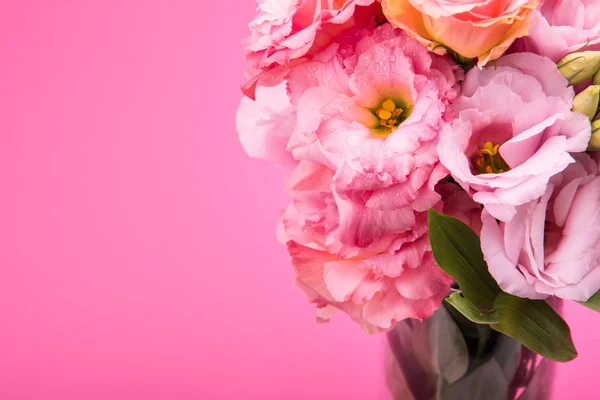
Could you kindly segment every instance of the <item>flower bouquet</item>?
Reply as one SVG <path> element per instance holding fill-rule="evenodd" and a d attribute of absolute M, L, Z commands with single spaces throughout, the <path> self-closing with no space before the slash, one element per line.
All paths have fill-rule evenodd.
<path fill-rule="evenodd" d="M 296 275 L 296 284 L 316 307 L 317 321 L 328 321 L 335 312 L 347 313 L 367 333 L 388 332 L 387 385 L 396 399 L 540 399 L 548 397 L 552 363 L 569 361 L 577 356 L 568 327 L 560 314 L 562 300 L 571 300 L 600 312 L 600 159 L 593 150 L 600 148 L 600 120 L 596 120 L 600 97 L 600 1 L 583 0 L 441 0 L 258 0 L 258 15 L 250 24 L 251 35 L 245 40 L 247 67 L 243 98 L 237 114 L 237 127 L 242 145 L 250 156 L 266 159 L 290 170 L 285 186 L 292 202 L 281 214 L 277 237 L 287 246 Z"/>

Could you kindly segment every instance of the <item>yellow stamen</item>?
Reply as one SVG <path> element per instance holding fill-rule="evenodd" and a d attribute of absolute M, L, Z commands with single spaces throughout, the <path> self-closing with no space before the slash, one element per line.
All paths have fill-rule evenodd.
<path fill-rule="evenodd" d="M 491 142 L 486 142 L 481 149 L 477 150 L 477 155 L 472 160 L 473 170 L 475 174 L 480 174 L 503 173 L 510 170 L 510 168 L 499 152 L 500 143 L 495 145 Z"/>
<path fill-rule="evenodd" d="M 392 116 L 392 112 L 389 110 L 382 108 L 381 108 L 377 110 L 377 114 L 381 119 L 386 120 L 390 119 Z"/>
<path fill-rule="evenodd" d="M 394 101 L 390 99 L 386 99 L 388 100 L 384 101 L 381 107 L 383 109 L 392 112 L 396 109 L 396 105 Z"/>
<path fill-rule="evenodd" d="M 380 122 L 381 125 L 385 127 L 392 128 L 396 127 L 393 120 L 385 120 L 381 119 Z"/>
<path fill-rule="evenodd" d="M 377 127 L 374 128 L 377 130 L 384 130 L 386 136 L 390 134 L 407 118 L 410 112 L 398 106 L 394 100 L 388 98 L 382 102 L 379 108 L 372 110 L 373 114 L 377 117 L 379 123 Z M 381 137 L 382 134 L 376 133 L 376 137 Z"/>
<path fill-rule="evenodd" d="M 483 149 L 489 151 L 493 156 L 493 151 L 494 147 L 493 143 L 488 141 L 488 142 L 485 143 Z"/>
<path fill-rule="evenodd" d="M 486 142 L 483 148 L 478 151 L 479 155 L 480 155 L 486 154 L 490 156 L 494 156 L 499 153 L 498 152 L 500 146 L 499 144 L 495 145 L 494 146 L 492 142 Z"/>

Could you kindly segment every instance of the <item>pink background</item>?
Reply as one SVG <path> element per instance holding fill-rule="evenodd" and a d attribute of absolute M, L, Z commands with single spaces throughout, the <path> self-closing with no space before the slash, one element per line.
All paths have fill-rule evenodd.
<path fill-rule="evenodd" d="M 0 11 L 0 287 L 0 399 L 115 399 L 372 399 L 382 397 L 382 337 L 368 337 L 343 316 L 324 326 L 313 323 L 313 310 L 292 283 L 293 276 L 285 249 L 275 241 L 276 212 L 287 203 L 282 193 L 283 172 L 268 164 L 245 157 L 234 131 L 234 114 L 240 95 L 243 64 L 240 42 L 255 8 L 254 0 L 225 1 L 23 1 L 3 1 Z M 600 349 L 595 339 L 600 317 L 580 307 L 570 306 L 568 316 L 581 357 L 560 369 L 557 398 L 592 398 Z"/>

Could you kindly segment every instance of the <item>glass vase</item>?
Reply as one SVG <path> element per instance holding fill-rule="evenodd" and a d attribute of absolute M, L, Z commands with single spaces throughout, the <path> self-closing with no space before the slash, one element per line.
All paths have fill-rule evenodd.
<path fill-rule="evenodd" d="M 536 400 L 550 399 L 553 373 L 555 363 L 540 356 L 524 347 L 511 338 L 493 330 L 488 325 L 478 325 L 469 321 L 449 305 L 445 303 L 433 316 L 421 322 L 417 320 L 406 320 L 399 323 L 387 334 L 386 375 L 387 386 L 393 399 L 406 400 Z"/>

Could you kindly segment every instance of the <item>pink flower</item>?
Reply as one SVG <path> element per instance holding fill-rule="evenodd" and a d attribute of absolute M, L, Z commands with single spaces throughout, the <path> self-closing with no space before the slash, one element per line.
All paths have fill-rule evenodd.
<path fill-rule="evenodd" d="M 596 0 L 546 0 L 539 10 L 531 13 L 531 26 L 529 32 L 529 36 L 522 39 L 516 44 L 517 49 L 536 53 L 548 57 L 556 62 L 569 53 L 583 49 L 590 50 L 600 50 L 600 3 Z"/>
<path fill-rule="evenodd" d="M 449 290 L 451 279 L 437 267 L 432 255 L 427 234 L 427 221 L 425 212 L 419 215 L 410 231 L 398 234 L 394 233 L 395 211 L 370 210 L 374 214 L 379 214 L 379 218 L 364 217 L 368 224 L 367 231 L 383 230 L 378 235 L 379 240 L 372 240 L 367 247 L 356 247 L 352 241 L 347 241 L 347 226 L 344 221 L 355 219 L 358 215 L 346 204 L 340 203 L 339 198 L 334 192 L 333 171 L 318 164 L 302 161 L 292 173 L 288 181 L 288 188 L 293 201 L 281 217 L 279 237 L 288 247 L 296 274 L 296 283 L 306 294 L 311 302 L 317 305 L 317 318 L 326 322 L 335 311 L 344 311 L 367 332 L 374 333 L 389 330 L 399 321 L 408 318 L 424 319 L 430 316 L 438 307 Z"/>
<path fill-rule="evenodd" d="M 348 58 L 348 48 L 353 48 L 360 39 L 373 33 L 375 25 L 373 20 L 371 25 L 349 28 L 339 35 L 336 42 L 314 54 L 311 62 L 306 58 L 295 60 L 287 66 L 277 66 L 257 76 L 254 82 L 253 97 L 243 97 L 236 117 L 236 124 L 242 146 L 250 156 L 274 162 L 285 167 L 294 167 L 297 162 L 286 148 L 295 126 L 296 122 L 298 104 L 305 91 L 311 87 L 332 85 L 334 81 L 340 81 L 342 85 L 347 85 L 348 76 L 345 65 L 351 64 L 352 60 Z"/>
<path fill-rule="evenodd" d="M 546 191 L 542 197 L 518 207 L 516 214 L 510 222 L 499 224 L 485 209 L 482 216 L 483 224 L 481 236 L 481 245 L 491 273 L 504 291 L 522 297 L 541 299 L 552 295 L 565 299 L 585 301 L 600 289 L 600 181 L 597 164 L 587 154 L 578 154 L 576 162 L 551 179 Z"/>
<path fill-rule="evenodd" d="M 320 76 L 320 83 L 305 90 L 298 104 L 297 124 L 288 146 L 295 159 L 306 160 L 324 165 L 335 172 L 334 181 L 337 188 L 354 200 L 363 202 L 366 207 L 384 210 L 402 210 L 413 217 L 407 218 L 407 229 L 414 223 L 414 213 L 424 211 L 439 201 L 440 197 L 434 190 L 434 185 L 448 173 L 440 164 L 436 150 L 439 132 L 446 122 L 446 111 L 448 103 L 457 97 L 458 91 L 456 69 L 446 58 L 428 53 L 425 48 L 402 32 L 387 24 L 376 29 L 373 34 L 362 39 L 353 46 L 340 46 L 337 56 L 328 64 L 307 63 L 302 66 Z M 290 74 L 289 82 L 292 95 L 297 87 L 306 87 L 306 74 L 296 75 Z M 359 240 L 363 245 L 369 241 Z"/>
<path fill-rule="evenodd" d="M 515 207 L 544 195 L 549 178 L 563 170 L 574 161 L 569 153 L 585 151 L 591 134 L 591 127 L 587 117 L 570 111 L 574 93 L 551 60 L 529 53 L 518 53 L 503 57 L 496 65 L 481 70 L 474 68 L 468 73 L 464 83 L 462 96 L 455 102 L 455 111 L 459 118 L 443 130 L 438 148 L 441 162 L 450 172 L 456 181 L 479 203 L 484 204 L 488 212 L 496 218 L 508 222 L 516 213 Z"/>
<path fill-rule="evenodd" d="M 287 91 L 287 82 L 285 78 L 289 72 L 285 67 L 277 68 L 262 76 L 257 83 L 254 100 L 247 97 L 243 97 L 236 116 L 236 126 L 242 146 L 249 156 L 264 159 L 286 167 L 293 167 L 298 163 L 286 149 L 290 137 L 296 122 L 296 112 Z"/>
<path fill-rule="evenodd" d="M 238 129 L 242 143 L 248 154 L 293 167 L 297 160 L 303 159 L 321 163 L 336 171 L 335 181 L 340 190 L 336 191 L 340 207 L 348 207 L 357 218 L 343 220 L 349 225 L 345 231 L 349 241 L 360 247 L 368 246 L 371 241 L 378 240 L 388 222 L 383 221 L 376 225 L 364 220 L 368 216 L 381 219 L 376 212 L 362 212 L 366 210 L 395 211 L 402 223 L 394 225 L 395 233 L 410 230 L 415 222 L 415 213 L 424 211 L 439 201 L 440 197 L 434 190 L 434 185 L 448 173 L 440 164 L 436 153 L 437 135 L 444 121 L 447 103 L 456 97 L 458 89 L 455 67 L 442 57 L 428 54 L 424 48 L 400 31 L 386 25 L 379 28 L 359 28 L 347 30 L 336 42 L 314 55 L 312 61 L 299 60 L 288 67 L 279 66 L 262 75 L 258 81 L 256 100 L 243 99 L 238 114 Z M 409 114 L 399 127 L 393 126 L 396 116 L 384 121 L 389 127 L 381 125 L 380 119 L 359 96 L 369 96 L 381 106 L 387 99 L 381 91 L 390 90 L 389 95 L 394 98 L 405 91 L 409 91 L 405 114 Z M 319 123 L 322 116 L 320 107 L 325 98 L 319 95 L 323 92 L 355 105 L 342 115 L 333 115 L 339 130 L 330 136 L 329 131 L 333 124 L 324 124 L 313 132 L 303 132 L 308 124 Z M 395 86 L 386 87 L 386 77 L 381 75 L 388 64 L 395 69 L 407 69 L 395 79 Z M 386 65 L 374 76 L 367 76 L 371 57 L 387 57 Z M 340 153 L 339 164 L 332 164 L 328 153 Z M 354 122 L 364 114 L 368 115 L 367 126 Z M 338 109 L 333 102 L 330 108 L 324 107 L 323 112 L 335 113 Z M 393 110 L 388 112 L 397 114 L 403 110 L 393 101 Z M 380 80 L 375 91 L 370 85 L 371 78 Z M 321 137 L 327 140 L 321 153 L 319 149 Z M 291 126 L 297 126 L 294 136 L 290 141 Z M 410 57 L 404 55 L 404 51 L 410 52 Z"/>
<path fill-rule="evenodd" d="M 248 66 L 247 75 L 250 81 L 245 87 L 252 98 L 253 79 L 274 65 L 287 65 L 290 61 L 304 56 L 315 47 L 320 48 L 326 47 L 337 35 L 343 29 L 354 24 L 353 18 L 357 6 L 369 6 L 377 0 L 258 0 L 258 14 L 249 25 L 251 36 L 244 41 Z M 373 9 L 368 12 L 374 14 Z"/>

